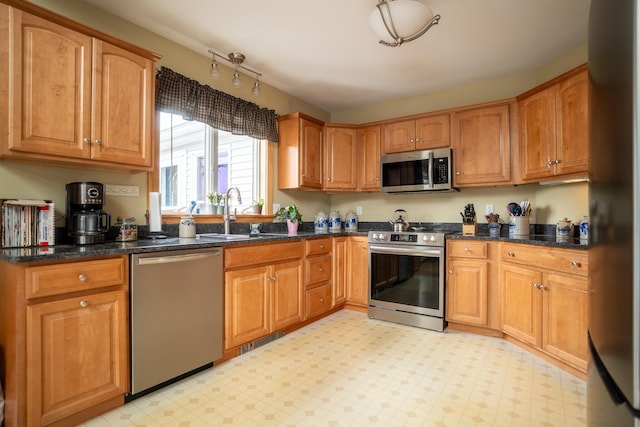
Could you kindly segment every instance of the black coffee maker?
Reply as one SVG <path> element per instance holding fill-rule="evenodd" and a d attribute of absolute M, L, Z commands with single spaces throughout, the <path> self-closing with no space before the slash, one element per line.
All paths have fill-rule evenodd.
<path fill-rule="evenodd" d="M 95 182 L 74 182 L 66 185 L 66 222 L 67 234 L 72 240 L 73 244 L 83 245 L 104 243 L 105 233 L 109 231 L 111 219 L 110 214 L 102 210 L 104 199 L 105 189 L 103 184 Z"/>

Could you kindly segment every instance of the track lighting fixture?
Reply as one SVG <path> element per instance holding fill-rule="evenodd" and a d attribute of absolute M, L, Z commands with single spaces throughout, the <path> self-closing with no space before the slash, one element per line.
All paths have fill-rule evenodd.
<path fill-rule="evenodd" d="M 210 70 L 210 74 L 212 78 L 216 79 L 220 76 L 220 72 L 216 58 L 220 58 L 229 62 L 235 66 L 232 82 L 233 87 L 237 87 L 241 85 L 241 81 L 239 73 L 239 68 L 255 75 L 255 81 L 251 92 L 255 95 L 259 95 L 261 91 L 259 79 L 262 75 L 262 74 L 254 70 L 243 65 L 246 56 L 241 53 L 235 52 L 229 53 L 227 57 L 224 56 L 216 52 L 212 49 L 207 50 L 212 56 L 212 60 Z"/>

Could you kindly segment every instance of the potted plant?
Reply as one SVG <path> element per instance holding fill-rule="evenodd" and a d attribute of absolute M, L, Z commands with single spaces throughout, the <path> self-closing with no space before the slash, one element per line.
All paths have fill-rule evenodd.
<path fill-rule="evenodd" d="M 299 222 L 301 222 L 302 216 L 297 206 L 294 204 L 289 206 L 281 208 L 276 212 L 275 217 L 282 221 L 286 220 L 288 229 L 288 233 L 291 237 L 297 235 L 297 231 Z"/>
<path fill-rule="evenodd" d="M 258 200 L 253 200 L 252 205 L 252 209 L 254 214 L 261 214 L 262 212 L 262 208 L 264 204 L 264 200 L 262 198 Z"/>

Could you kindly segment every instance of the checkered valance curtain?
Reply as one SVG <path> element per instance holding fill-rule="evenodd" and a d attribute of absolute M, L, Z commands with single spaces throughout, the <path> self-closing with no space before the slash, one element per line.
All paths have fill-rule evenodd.
<path fill-rule="evenodd" d="M 156 110 L 180 115 L 186 120 L 194 120 L 209 124 L 213 128 L 241 135 L 246 135 L 258 139 L 264 139 L 274 142 L 278 141 L 277 121 L 275 111 L 267 109 L 217 90 L 177 73 L 166 67 L 162 67 L 157 74 Z"/>

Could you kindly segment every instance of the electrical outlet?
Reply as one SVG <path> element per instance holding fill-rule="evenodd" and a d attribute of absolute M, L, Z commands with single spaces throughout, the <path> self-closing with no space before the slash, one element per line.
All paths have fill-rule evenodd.
<path fill-rule="evenodd" d="M 358 216 L 362 215 L 362 208 L 363 207 L 359 206 L 357 207 L 356 208 L 356 213 Z"/>
<path fill-rule="evenodd" d="M 492 204 L 487 204 L 485 208 L 485 214 L 488 215 L 492 213 L 494 213 L 494 205 Z"/>
<path fill-rule="evenodd" d="M 118 196 L 133 197 L 139 197 L 139 186 L 116 185 L 106 184 L 106 195 Z"/>
<path fill-rule="evenodd" d="M 274 215 L 280 208 L 280 204 L 278 203 L 273 203 L 272 207 Z"/>

